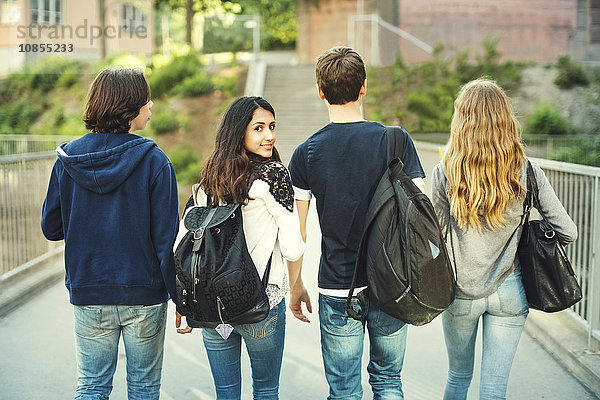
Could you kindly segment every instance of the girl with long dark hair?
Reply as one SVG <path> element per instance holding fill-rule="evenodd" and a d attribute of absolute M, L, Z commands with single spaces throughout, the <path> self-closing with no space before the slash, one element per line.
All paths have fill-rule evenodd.
<path fill-rule="evenodd" d="M 272 106 L 261 97 L 243 97 L 234 101 L 225 112 L 217 132 L 214 150 L 203 166 L 198 184 L 194 185 L 192 191 L 195 205 L 202 206 L 235 203 L 241 203 L 244 232 L 250 254 L 261 278 L 271 258 L 270 273 L 266 290 L 271 307 L 269 315 L 259 323 L 235 325 L 233 332 L 225 341 L 215 329 L 203 329 L 203 338 L 215 384 L 217 399 L 241 399 L 241 344 L 243 339 L 249 355 L 252 371 L 254 399 L 278 399 L 279 379 L 283 353 L 285 329 L 285 302 L 284 297 L 288 290 L 288 278 L 285 260 L 294 261 L 303 256 L 304 244 L 300 232 L 299 219 L 294 206 L 293 191 L 288 171 L 282 163 L 275 147 L 275 113 Z M 178 333 L 190 333 L 194 325 L 193 321 L 188 320 L 188 327 L 178 329 Z M 179 328 L 182 317 L 178 314 L 176 324 Z"/>

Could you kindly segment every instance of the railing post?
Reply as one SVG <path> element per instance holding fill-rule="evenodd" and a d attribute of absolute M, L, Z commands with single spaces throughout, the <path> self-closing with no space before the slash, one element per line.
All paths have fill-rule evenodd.
<path fill-rule="evenodd" d="M 372 65 L 380 65 L 379 48 L 379 23 L 380 19 L 377 14 L 371 14 L 371 51 Z"/>
<path fill-rule="evenodd" d="M 593 274 L 590 280 L 590 289 L 589 293 L 592 295 L 588 310 L 588 320 L 589 324 L 588 339 L 588 349 L 591 353 L 600 351 L 600 338 L 594 336 L 594 331 L 600 330 L 600 293 L 597 292 L 600 288 L 600 270 L 598 261 L 600 249 L 600 196 L 600 176 L 596 176 L 594 180 L 593 191 L 594 191 L 593 200 L 593 219 L 591 237 L 591 252 L 592 250 L 590 270 Z"/>
<path fill-rule="evenodd" d="M 355 49 L 354 38 L 355 40 L 355 21 L 356 17 L 354 15 L 350 15 L 348 18 L 347 34 L 348 46 Z"/>

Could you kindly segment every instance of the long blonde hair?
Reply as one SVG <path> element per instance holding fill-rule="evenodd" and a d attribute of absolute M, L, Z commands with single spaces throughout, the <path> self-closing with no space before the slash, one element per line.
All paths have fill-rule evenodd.
<path fill-rule="evenodd" d="M 493 81 L 482 79 L 477 79 L 466 84 L 462 87 L 454 104 L 454 111 L 451 124 L 451 134 L 448 148 L 443 160 L 443 164 L 448 180 L 448 193 L 450 205 L 450 212 L 457 220 L 459 227 L 473 226 L 478 228 L 482 226 L 481 213 L 490 228 L 506 224 L 502 214 L 511 200 L 518 196 L 524 196 L 526 192 L 518 177 L 525 157 L 519 137 L 518 124 L 515 118 L 508 98 L 501 88 Z"/>

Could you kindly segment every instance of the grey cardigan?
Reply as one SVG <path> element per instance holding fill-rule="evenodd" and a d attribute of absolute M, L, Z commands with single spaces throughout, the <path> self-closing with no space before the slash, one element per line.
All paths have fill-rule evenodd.
<path fill-rule="evenodd" d="M 432 184 L 432 201 L 444 235 L 446 235 L 450 223 L 457 274 L 457 292 L 456 297 L 466 299 L 484 298 L 495 292 L 505 278 L 513 272 L 518 261 L 516 252 L 522 229 L 521 226 L 508 243 L 510 237 L 519 224 L 523 213 L 523 198 L 516 198 L 508 205 L 503 214 L 506 224 L 491 230 L 482 219 L 482 228 L 471 227 L 459 228 L 454 217 L 450 217 L 450 209 L 447 192 L 447 178 L 441 162 L 433 169 Z M 575 241 L 577 237 L 577 227 L 565 210 L 541 168 L 532 162 L 533 170 L 539 190 L 540 211 L 553 226 L 561 237 L 561 242 L 565 244 Z M 520 181 L 526 188 L 526 170 L 527 162 L 525 162 L 520 173 Z M 447 247 L 452 263 L 453 257 L 450 235 L 446 236 Z"/>

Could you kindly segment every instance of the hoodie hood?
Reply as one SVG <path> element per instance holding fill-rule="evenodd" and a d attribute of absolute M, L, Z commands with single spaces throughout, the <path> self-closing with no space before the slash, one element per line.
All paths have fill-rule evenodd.
<path fill-rule="evenodd" d="M 145 157 L 157 144 L 152 140 L 131 134 L 93 133 L 88 133 L 84 137 L 62 145 L 57 148 L 57 155 L 65 170 L 77 184 L 91 191 L 101 194 L 109 193 L 119 187 L 131 174 Z"/>

